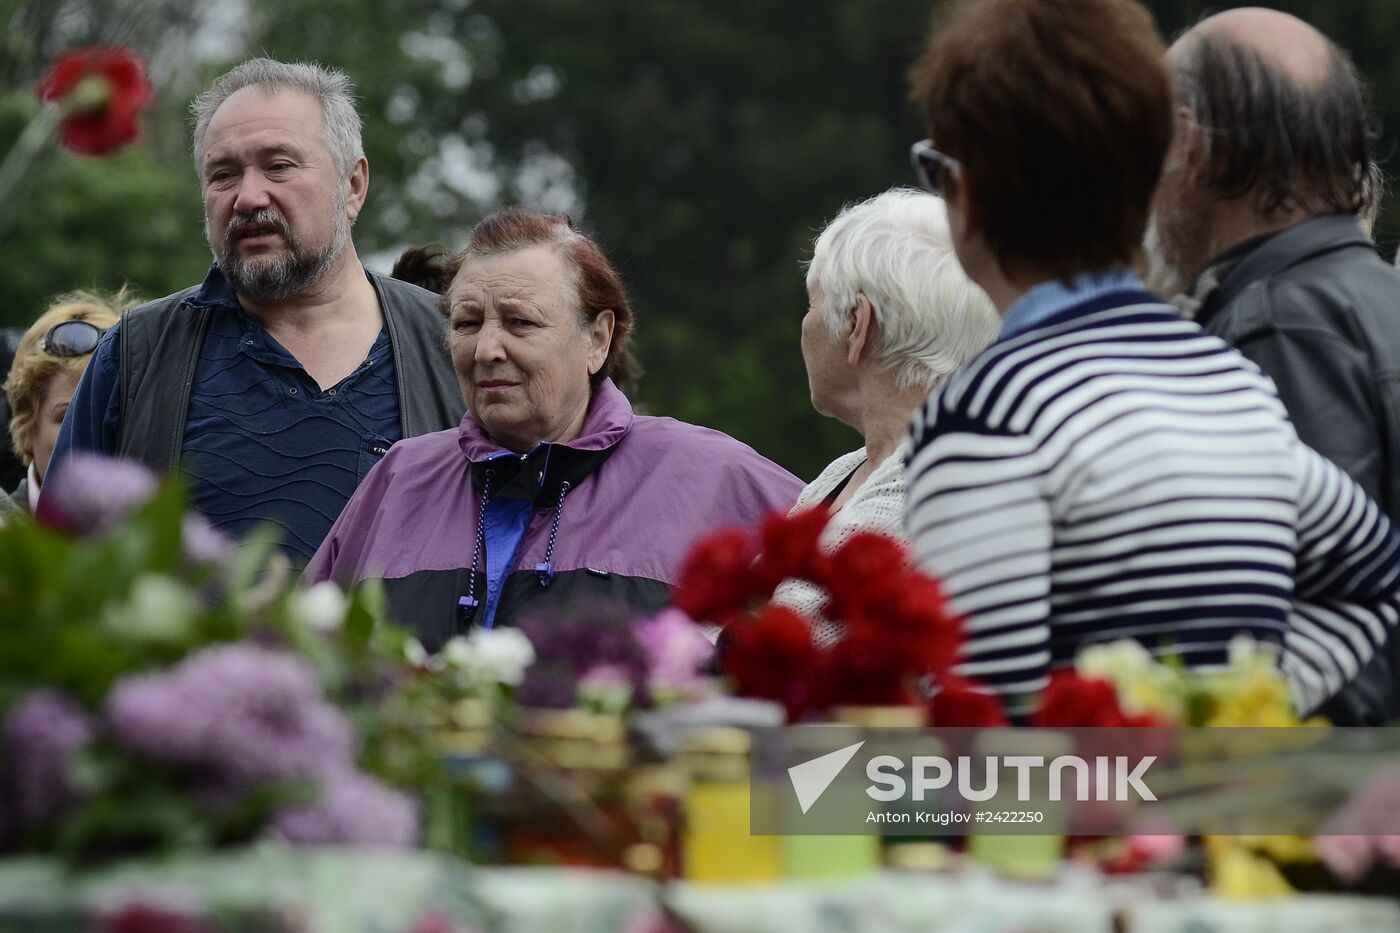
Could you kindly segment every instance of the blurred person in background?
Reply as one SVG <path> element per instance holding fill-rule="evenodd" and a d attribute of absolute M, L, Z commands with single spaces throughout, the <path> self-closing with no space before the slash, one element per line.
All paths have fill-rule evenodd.
<path fill-rule="evenodd" d="M 1370 118 L 1361 81 L 1348 55 L 1307 23 L 1272 9 L 1237 9 L 1210 16 L 1185 33 L 1167 52 L 1177 88 L 1174 133 L 1146 241 L 1152 267 L 1176 305 L 1208 331 L 1236 347 L 1271 378 L 1301 440 L 1345 469 L 1395 522 L 1400 516 L 1400 275 L 1381 258 L 1368 230 L 1382 187 L 1373 159 Z M 1376 722 L 1396 716 L 1400 644 L 1394 639 L 1333 704 L 1351 704 L 1352 711 L 1323 710 L 1337 717 L 1366 718 L 1361 709 L 1373 709 Z"/>
<path fill-rule="evenodd" d="M 962 671 L 1006 697 L 1012 713 L 1026 715 L 1055 668 L 1071 666 L 1082 646 L 1128 638 L 1198 671 L 1224 668 L 1231 640 L 1242 633 L 1277 650 L 1300 712 L 1309 713 L 1340 691 L 1374 655 L 1400 616 L 1400 540 L 1377 505 L 1339 468 L 1299 441 L 1269 380 L 1237 352 L 1146 290 L 1134 270 L 1172 131 L 1174 99 L 1164 48 L 1148 11 L 1131 0 L 984 0 L 951 4 L 913 73 L 914 92 L 932 136 L 911 153 L 924 184 L 946 197 L 955 252 L 969 277 L 988 293 L 1002 316 L 999 340 L 951 378 L 916 417 L 907 477 L 906 528 L 921 566 L 942 579 L 952 604 L 966 616 Z"/>
<path fill-rule="evenodd" d="M 395 279 L 408 282 L 433 293 L 440 295 L 450 283 L 448 267 L 452 257 L 451 252 L 439 242 L 406 248 L 396 260 L 391 271 L 391 276 Z"/>
<path fill-rule="evenodd" d="M 80 291 L 61 296 L 25 331 L 3 388 L 10 407 L 9 433 L 12 445 L 26 467 L 27 473 L 12 495 L 20 509 L 33 513 L 63 420 L 80 379 L 102 336 L 119 322 L 121 309 L 135 299 L 123 289 L 109 299 L 97 294 Z"/>
<path fill-rule="evenodd" d="M 19 455 L 13 448 L 7 434 L 0 434 L 0 488 L 11 489 L 25 477 L 27 471 Z M 8 376 L 20 342 L 27 329 L 23 327 L 0 327 L 0 372 Z M 9 403 L 0 392 L 0 423 L 8 424 L 10 417 Z M 4 501 L 0 499 L 0 508 L 4 507 Z"/>
<path fill-rule="evenodd" d="M 697 536 L 724 525 L 756 523 L 769 510 L 790 508 L 801 488 L 800 480 L 723 433 L 664 418 L 638 416 L 610 378 L 636 323 L 621 277 L 598 245 L 565 217 L 509 208 L 483 219 L 452 264 L 453 282 L 444 297 L 452 356 L 469 409 L 457 428 L 401 442 L 376 466 L 348 504 L 303 575 L 308 583 L 331 579 L 346 586 L 368 578 L 383 579 L 392 615 L 432 650 L 471 628 L 509 625 L 525 613 L 606 604 L 641 614 L 666 606 L 683 558 Z"/>
<path fill-rule="evenodd" d="M 351 84 L 344 72 L 253 58 L 220 77 L 194 103 L 194 159 L 204 200 L 206 235 L 216 260 L 204 283 L 129 311 L 103 340 L 76 393 L 53 457 L 56 471 L 69 450 L 93 450 L 139 460 L 161 472 L 179 468 L 188 475 L 193 504 L 216 526 L 238 537 L 265 521 L 281 527 L 283 550 L 296 562 L 309 558 L 363 477 L 396 440 L 456 425 L 464 404 L 441 338 L 442 322 L 434 294 L 363 269 L 350 233 L 367 197 L 369 176 Z"/>
<path fill-rule="evenodd" d="M 801 328 L 801 345 L 814 409 L 860 432 L 864 446 L 836 459 L 802 491 L 794 510 L 822 506 L 834 513 L 820 540 L 823 548 L 833 552 L 856 533 L 873 532 L 903 538 L 904 442 L 913 413 L 940 384 L 995 339 L 1000 320 L 987 296 L 966 278 L 952 250 L 945 206 L 939 197 L 916 189 L 894 189 L 843 210 L 817 237 L 805 282 L 809 303 Z M 816 640 L 824 644 L 841 637 L 840 625 L 824 618 L 825 592 L 807 581 L 789 580 L 779 586 L 774 599 L 817 620 Z"/>

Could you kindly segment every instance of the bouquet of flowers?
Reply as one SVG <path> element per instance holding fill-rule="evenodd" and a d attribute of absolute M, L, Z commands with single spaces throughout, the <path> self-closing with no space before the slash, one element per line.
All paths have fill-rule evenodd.
<path fill-rule="evenodd" d="M 962 699 L 974 692 L 966 682 L 948 678 L 960 644 L 960 621 L 947 604 L 937 581 L 915 570 L 905 547 L 890 537 L 872 533 L 856 534 L 830 554 L 818 543 L 830 516 L 823 508 L 767 518 L 756 533 L 738 527 L 718 531 L 697 542 L 684 564 L 673 604 L 691 618 L 720 627 L 720 665 L 739 695 L 780 702 L 794 722 L 812 717 L 834 706 L 898 706 L 924 703 L 922 683 L 948 683 Z M 819 647 L 813 639 L 813 621 L 772 600 L 776 587 L 786 579 L 804 580 L 823 588 L 828 595 L 827 616 L 845 625 L 844 636 L 828 647 Z"/>
<path fill-rule="evenodd" d="M 145 469 L 131 464 L 76 454 L 46 492 L 36 521 L 13 519 L 0 528 L 0 612 L 7 620 L 6 638 L 0 641 L 0 850 L 47 852 L 84 860 L 157 851 L 187 851 L 263 838 L 305 843 L 414 845 L 418 836 L 417 804 L 387 783 L 421 787 L 434 767 L 405 657 L 406 635 L 380 623 L 382 599 L 370 588 L 348 599 L 332 586 L 295 591 L 286 561 L 274 552 L 270 535 L 257 535 L 236 548 L 200 516 L 186 511 L 178 484 L 159 485 Z"/>

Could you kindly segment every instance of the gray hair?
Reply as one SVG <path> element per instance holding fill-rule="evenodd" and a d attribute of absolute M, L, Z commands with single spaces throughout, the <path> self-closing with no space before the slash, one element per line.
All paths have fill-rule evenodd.
<path fill-rule="evenodd" d="M 1000 320 L 990 300 L 964 273 L 953 250 L 944 202 L 937 196 L 912 188 L 896 188 L 845 209 L 819 234 L 807 272 L 807 287 L 820 286 L 823 298 L 823 314 L 833 334 L 840 332 L 846 314 L 863 292 L 871 304 L 879 327 L 873 360 L 896 371 L 900 388 L 935 388 L 994 340 Z"/>
<path fill-rule="evenodd" d="M 342 177 L 347 177 L 354 166 L 364 155 L 361 131 L 361 120 L 356 108 L 353 85 L 348 75 L 340 70 L 326 68 L 316 63 L 285 63 L 265 58 L 255 58 L 242 63 L 224 74 L 194 100 L 190 108 L 194 121 L 193 152 L 196 169 L 202 176 L 203 146 L 209 124 L 216 110 L 234 93 L 247 87 L 257 86 L 269 92 L 277 90 L 296 90 L 308 94 L 320 104 L 323 117 L 324 140 Z"/>
<path fill-rule="evenodd" d="M 1325 72 L 1315 82 L 1301 81 L 1256 50 L 1225 37 L 1203 36 L 1190 45 L 1176 63 L 1177 100 L 1192 110 L 1205 133 L 1209 161 L 1198 183 L 1204 191 L 1223 199 L 1248 197 L 1256 211 L 1265 217 L 1296 208 L 1320 212 L 1372 213 L 1384 194 L 1384 179 L 1377 169 L 1373 154 L 1374 132 L 1365 87 L 1348 55 L 1329 40 Z"/>

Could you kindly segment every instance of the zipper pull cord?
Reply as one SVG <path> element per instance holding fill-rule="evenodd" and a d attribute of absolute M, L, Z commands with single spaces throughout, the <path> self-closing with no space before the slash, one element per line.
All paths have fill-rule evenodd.
<path fill-rule="evenodd" d="M 475 594 L 477 570 L 482 553 L 485 548 L 485 513 L 490 494 L 492 480 L 494 476 L 494 470 L 486 470 L 478 513 L 477 530 L 469 579 L 467 595 L 459 598 L 458 604 L 463 624 L 469 624 L 477 609 L 480 605 L 480 601 Z"/>
<path fill-rule="evenodd" d="M 564 504 L 565 497 L 570 488 L 570 483 L 566 481 L 561 484 L 549 539 L 543 563 L 536 563 L 535 569 L 541 588 L 548 588 L 552 582 L 554 575 L 552 564 L 552 553 L 554 549 Z"/>

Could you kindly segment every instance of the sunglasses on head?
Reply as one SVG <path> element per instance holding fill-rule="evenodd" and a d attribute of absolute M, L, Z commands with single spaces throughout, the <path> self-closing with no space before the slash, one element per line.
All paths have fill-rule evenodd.
<path fill-rule="evenodd" d="M 43 338 L 42 349 L 51 355 L 59 357 L 76 357 L 88 354 L 94 351 L 102 335 L 107 332 L 107 328 L 101 328 L 87 321 L 67 321 L 56 325 L 47 332 Z"/>
<path fill-rule="evenodd" d="M 941 152 L 935 148 L 931 139 L 926 139 L 915 143 L 911 148 L 910 156 L 917 178 L 924 189 L 936 195 L 942 196 L 944 192 L 944 181 L 945 173 L 950 173 L 961 168 L 958 160 Z"/>

